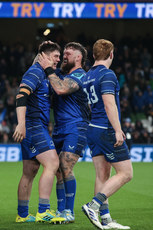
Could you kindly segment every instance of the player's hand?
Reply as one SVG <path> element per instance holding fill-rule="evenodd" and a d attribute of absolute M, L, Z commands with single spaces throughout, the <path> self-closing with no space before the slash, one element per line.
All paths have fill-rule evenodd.
<path fill-rule="evenodd" d="M 51 44 L 55 43 L 50 40 L 48 40 L 43 42 L 42 41 L 41 45 L 46 44 Z"/>
<path fill-rule="evenodd" d="M 121 146 L 126 138 L 126 137 L 123 131 L 121 129 L 120 131 L 116 131 L 115 135 L 116 137 L 116 144 L 115 142 L 114 147 L 116 147 Z"/>
<path fill-rule="evenodd" d="M 46 69 L 48 67 L 52 67 L 53 68 L 54 63 L 51 57 L 49 58 L 43 51 L 42 54 L 38 54 L 38 61 L 40 65 L 41 65 L 43 69 Z"/>
<path fill-rule="evenodd" d="M 15 131 L 13 135 L 13 137 L 14 141 L 18 142 L 22 142 L 26 135 L 26 131 L 25 124 L 18 124 L 16 127 Z"/>

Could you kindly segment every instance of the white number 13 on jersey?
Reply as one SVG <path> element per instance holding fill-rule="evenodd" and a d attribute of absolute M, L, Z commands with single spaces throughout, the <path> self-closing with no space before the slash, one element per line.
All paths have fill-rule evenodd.
<path fill-rule="evenodd" d="M 89 94 L 85 88 L 84 91 L 86 92 L 89 104 L 93 104 L 98 102 L 98 98 L 95 91 L 94 85 L 93 84 L 90 88 L 90 91 L 91 97 L 89 97 Z"/>

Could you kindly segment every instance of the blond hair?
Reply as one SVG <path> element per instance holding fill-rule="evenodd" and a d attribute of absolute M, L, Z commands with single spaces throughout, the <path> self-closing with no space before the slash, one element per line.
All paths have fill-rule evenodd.
<path fill-rule="evenodd" d="M 114 46 L 113 43 L 108 40 L 102 39 L 100 39 L 96 41 L 93 46 L 93 51 L 94 59 L 98 61 L 99 60 L 105 60 L 109 58 L 107 57 L 109 57 L 112 50 L 114 50 Z"/>

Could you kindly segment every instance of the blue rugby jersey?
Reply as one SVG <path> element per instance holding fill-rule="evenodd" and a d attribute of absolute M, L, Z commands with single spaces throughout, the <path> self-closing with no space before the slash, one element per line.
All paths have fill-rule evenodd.
<path fill-rule="evenodd" d="M 120 87 L 117 78 L 115 74 L 112 70 L 108 69 L 103 65 L 99 65 L 93 67 L 87 72 L 84 83 L 84 89 L 88 96 L 88 100 L 91 107 L 91 124 L 106 128 L 112 128 L 112 126 L 109 121 L 106 112 L 104 108 L 104 104 L 102 99 L 102 95 L 107 94 L 114 94 L 116 103 L 118 111 L 119 117 L 120 120 L 120 112 L 119 93 Z"/>
<path fill-rule="evenodd" d="M 83 80 L 85 76 L 86 72 L 81 68 L 75 70 L 70 74 L 64 76 L 58 71 L 55 73 L 61 78 L 59 79 L 70 78 L 77 82 L 79 86 L 79 90 L 71 94 L 65 95 L 60 95 L 60 96 L 55 93 L 54 92 L 53 103 L 54 112 L 55 126 L 57 128 L 62 127 L 66 125 L 67 125 L 81 121 L 88 121 L 89 117 L 89 112 L 87 96 L 83 89 Z"/>
<path fill-rule="evenodd" d="M 40 65 L 41 64 L 37 63 L 33 65 L 24 73 L 21 83 L 21 85 L 25 84 L 26 85 L 30 88 L 32 92 L 28 98 L 26 115 L 26 119 L 30 119 L 33 118 L 37 119 L 41 119 L 44 124 L 47 126 L 50 118 L 50 112 L 51 102 L 50 98 L 51 90 L 51 86 L 49 82 L 48 78 L 46 78 L 46 75 L 43 69 Z"/>

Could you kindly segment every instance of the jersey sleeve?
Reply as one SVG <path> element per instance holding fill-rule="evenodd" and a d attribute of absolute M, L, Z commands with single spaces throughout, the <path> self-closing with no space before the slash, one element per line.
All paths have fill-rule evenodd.
<path fill-rule="evenodd" d="M 100 88 L 102 96 L 104 94 L 111 94 L 115 95 L 116 87 L 117 83 L 117 79 L 115 74 L 111 71 L 110 71 L 106 73 L 99 79 L 100 81 Z"/>
<path fill-rule="evenodd" d="M 24 75 L 21 82 L 22 86 L 23 84 L 27 86 L 32 90 L 30 91 L 34 92 L 36 89 L 41 83 L 43 79 L 43 74 L 41 70 L 39 69 L 29 69 Z"/>

